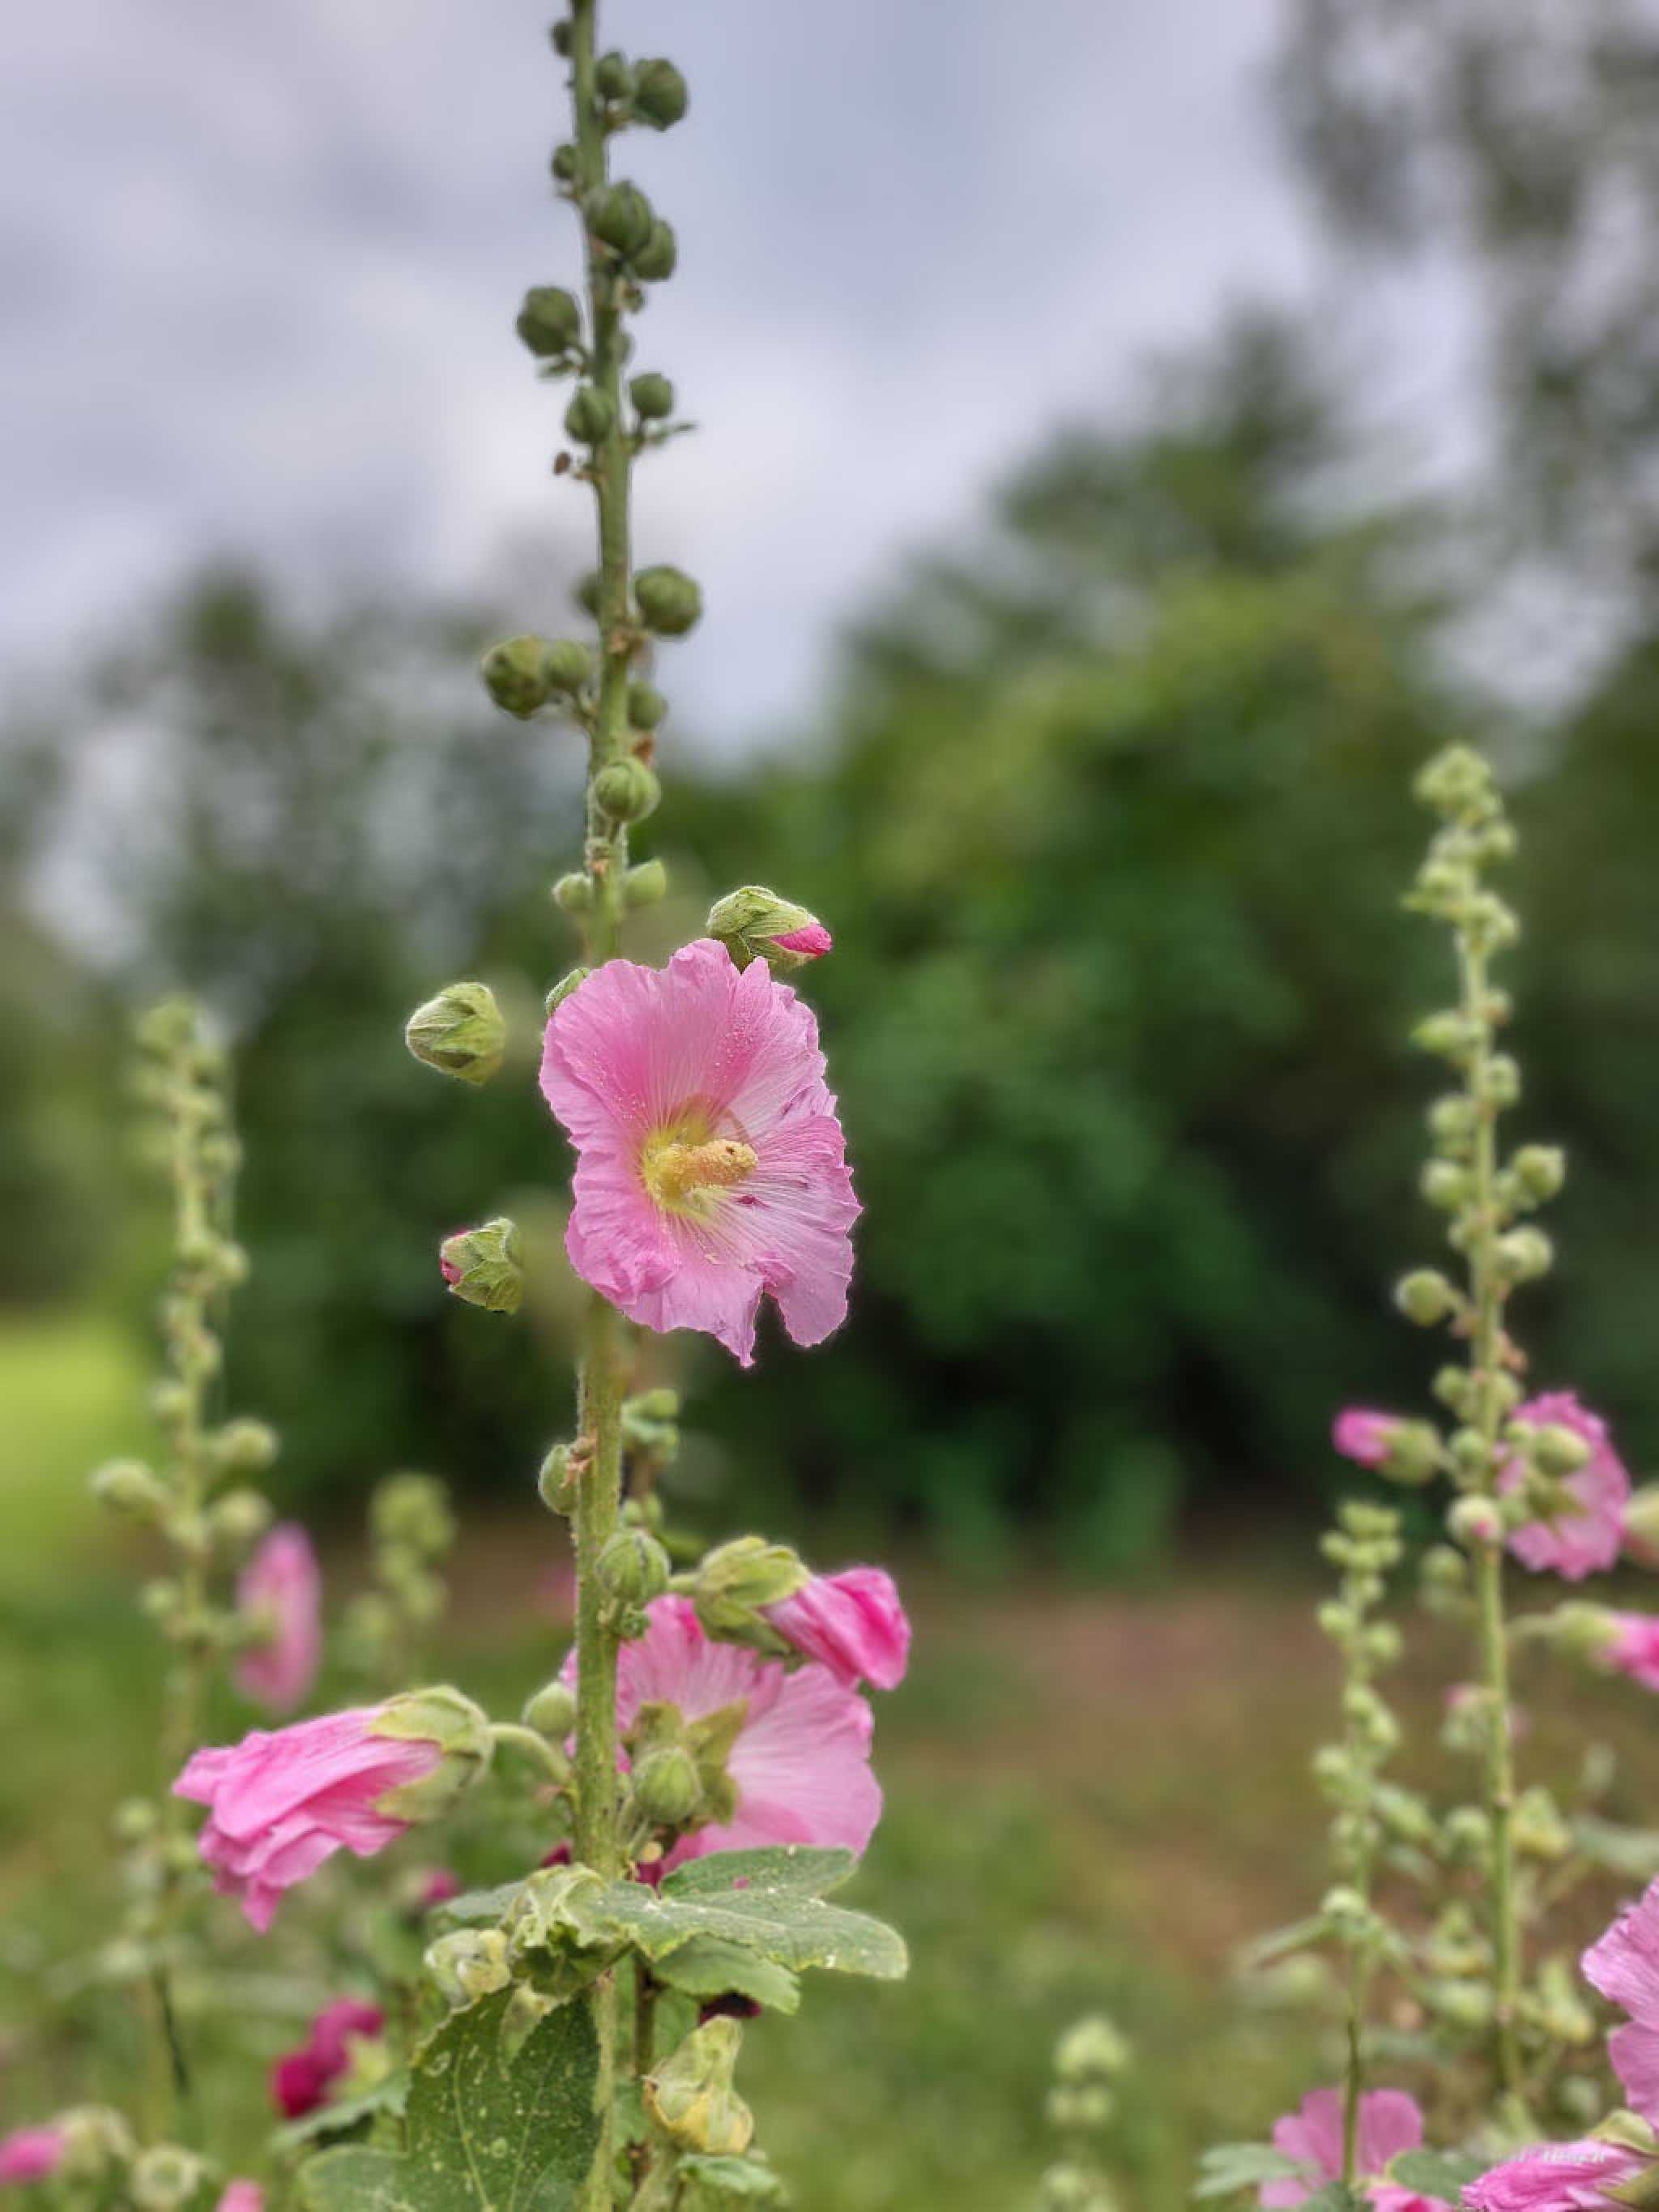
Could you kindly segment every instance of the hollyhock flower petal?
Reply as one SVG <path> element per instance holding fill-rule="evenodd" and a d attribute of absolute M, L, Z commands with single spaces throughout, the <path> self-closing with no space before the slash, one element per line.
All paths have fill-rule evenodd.
<path fill-rule="evenodd" d="M 307 1877 L 340 1847 L 368 1857 L 406 1832 L 410 1823 L 377 1808 L 387 1792 L 419 1780 L 435 1770 L 442 1755 L 439 1744 L 428 1739 L 378 1734 L 374 1725 L 384 1708 L 350 1709 L 271 1733 L 253 1730 L 236 1747 L 210 1747 L 195 1753 L 173 1786 L 174 1794 L 209 1808 L 198 1845 L 221 1893 L 240 1899 L 247 1919 L 262 1932 L 268 1928 L 283 1891 Z"/>
<path fill-rule="evenodd" d="M 217 2201 L 216 2212 L 264 2212 L 265 2197 L 261 2185 L 250 2179 L 237 2179 L 230 2181 Z"/>
<path fill-rule="evenodd" d="M 1383 1412 L 1359 1407 L 1348 1407 L 1339 1413 L 1333 1425 L 1332 1441 L 1336 1451 L 1361 1465 L 1373 1468 L 1380 1467 L 1387 1458 L 1393 1433 L 1401 1425 L 1401 1417 Z"/>
<path fill-rule="evenodd" d="M 269 1635 L 241 1657 L 236 1671 L 237 1683 L 246 1694 L 278 1713 L 289 1712 L 303 1702 L 315 1683 L 322 1657 L 321 1579 L 315 1553 L 306 1530 L 296 1523 L 283 1523 L 271 1530 L 246 1567 L 238 1583 L 238 1606 L 242 1613 L 269 1624 Z"/>
<path fill-rule="evenodd" d="M 882 1569 L 861 1566 L 813 1579 L 791 1597 L 763 1609 L 766 1620 L 799 1651 L 826 1666 L 844 1684 L 854 1686 L 866 1680 L 878 1689 L 891 1690 L 902 1680 L 907 1667 L 912 1630 L 891 1577 Z"/>
<path fill-rule="evenodd" d="M 0 2139 L 0 2184 L 24 2184 L 47 2179 L 55 2172 L 64 2154 L 64 2141 L 60 2130 L 47 2125 L 17 2130 Z"/>
<path fill-rule="evenodd" d="M 1331 2088 L 1310 2092 L 1297 2112 L 1277 2120 L 1272 2132 L 1273 2145 L 1304 2169 L 1299 2174 L 1272 2179 L 1260 2186 L 1260 2202 L 1272 2212 L 1285 2212 L 1303 2203 L 1327 2182 L 1340 2179 L 1343 2170 L 1345 2099 L 1341 2090 Z M 1423 2138 L 1423 2118 L 1414 2100 L 1401 2091 L 1382 2088 L 1364 2094 L 1358 2108 L 1356 2149 L 1358 2168 L 1379 2212 L 1410 2212 L 1413 2205 L 1436 2203 L 1381 2179 L 1389 2161 L 1401 2152 L 1419 2147 Z"/>
<path fill-rule="evenodd" d="M 1650 1690 L 1659 1690 L 1659 1617 L 1632 1613 L 1618 1613 L 1611 1616 L 1613 1633 L 1598 1655 L 1601 1665 L 1624 1674 Z"/>
<path fill-rule="evenodd" d="M 821 922 L 815 921 L 801 928 L 776 935 L 772 941 L 779 947 L 807 958 L 816 958 L 827 956 L 834 949 L 831 932 Z"/>
<path fill-rule="evenodd" d="M 823 1667 L 811 1662 L 793 1671 L 750 1650 L 708 1638 L 689 1599 L 668 1595 L 652 1602 L 646 1636 L 622 1646 L 617 1674 L 618 1720 L 625 1731 L 646 1701 L 671 1703 L 691 1720 L 741 1702 L 747 1711 L 726 1765 L 738 1800 L 732 1822 L 705 1826 L 677 1844 L 665 1863 L 669 1869 L 709 1851 L 793 1843 L 845 1848 L 861 1855 L 880 1817 L 882 1795 L 869 1765 L 872 1719 L 866 1702 Z M 567 1662 L 566 1678 L 574 1680 L 574 1663 Z"/>
<path fill-rule="evenodd" d="M 1629 2107 L 1650 2122 L 1659 2119 L 1659 1881 L 1654 1882 L 1637 1904 L 1624 1911 L 1583 1957 L 1581 1966 L 1586 1978 L 1601 1995 L 1632 2015 L 1630 2023 L 1614 2031 L 1608 2039 L 1608 2057 L 1625 2089 Z"/>
<path fill-rule="evenodd" d="M 350 2069 L 352 2039 L 370 2039 L 383 2033 L 386 2015 L 379 2006 L 349 1996 L 334 2001 L 314 2018 L 304 2045 L 281 2057 L 273 2063 L 269 2081 L 273 2104 L 289 2118 L 302 2117 L 325 2103 L 330 2087 Z"/>
<path fill-rule="evenodd" d="M 1592 1458 L 1563 1485 L 1575 1508 L 1549 1521 L 1529 1522 L 1510 1537 L 1510 1549 L 1522 1564 L 1535 1571 L 1552 1571 L 1573 1582 L 1612 1566 L 1618 1560 L 1623 1540 L 1624 1512 L 1632 1492 L 1629 1474 L 1613 1449 L 1605 1420 L 1581 1405 L 1573 1392 L 1546 1393 L 1517 1408 L 1516 1421 L 1567 1428 L 1591 1446 Z M 1519 1462 L 1511 1460 L 1499 1470 L 1499 1488 L 1510 1491 L 1524 1478 Z"/>
<path fill-rule="evenodd" d="M 690 1327 L 713 1334 L 748 1365 L 761 1297 L 771 1294 L 792 1336 L 805 1345 L 819 1341 L 844 1319 L 851 1267 L 850 1228 L 859 1212 L 811 1011 L 759 960 L 739 971 L 721 944 L 705 939 L 679 950 L 662 971 L 618 960 L 605 963 L 558 1006 L 548 1024 L 541 1076 L 543 1093 L 578 1150 L 567 1251 L 576 1271 L 638 1323 L 659 1331 Z"/>
<path fill-rule="evenodd" d="M 1463 2203 L 1476 2212 L 1615 2212 L 1609 2191 L 1647 2164 L 1642 2154 L 1625 2146 L 1596 2138 L 1537 2145 L 1489 2171 L 1463 2190 Z"/>

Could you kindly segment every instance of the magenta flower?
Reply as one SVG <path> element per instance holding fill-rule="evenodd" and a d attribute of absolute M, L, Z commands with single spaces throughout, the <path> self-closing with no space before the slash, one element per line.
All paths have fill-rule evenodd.
<path fill-rule="evenodd" d="M 815 959 L 828 955 L 833 949 L 833 935 L 825 925 L 816 921 L 804 927 L 776 935 L 772 941 L 778 947 L 807 959 Z"/>
<path fill-rule="evenodd" d="M 685 1327 L 713 1334 L 745 1365 L 751 1363 L 756 1319 L 763 1293 L 774 1297 L 790 1335 L 804 1346 L 819 1342 L 843 1321 L 851 1270 L 850 1227 L 859 1213 L 812 1013 L 761 959 L 739 970 L 722 945 L 705 939 L 680 949 L 662 971 L 615 959 L 596 971 L 558 1006 L 548 1024 L 541 1075 L 543 1093 L 578 1150 L 567 1249 L 574 1270 L 636 1322 L 661 1332 Z"/>
<path fill-rule="evenodd" d="M 410 1822 L 382 1808 L 386 1796 L 432 1775 L 444 1755 L 437 1741 L 382 1732 L 379 1726 L 388 1708 L 353 1709 L 301 1723 L 275 1733 L 252 1731 L 238 1746 L 198 1749 L 173 1784 L 173 1793 L 209 1808 L 198 1845 L 220 1893 L 237 1898 L 251 1923 L 262 1933 L 269 1928 L 283 1891 L 306 1879 L 340 1847 L 364 1858 L 406 1833 Z"/>
<path fill-rule="evenodd" d="M 239 1578 L 237 1595 L 240 1612 L 264 1631 L 262 1641 L 247 1650 L 237 1665 L 236 1681 L 245 1694 L 278 1714 L 291 1711 L 304 1701 L 315 1682 L 322 1656 L 321 1580 L 315 1553 L 305 1528 L 291 1522 L 271 1529 Z"/>
<path fill-rule="evenodd" d="M 1608 2038 L 1608 2057 L 1625 2089 L 1630 2107 L 1650 2122 L 1659 2119 L 1659 1883 L 1650 1885 L 1639 1902 L 1621 1913 L 1581 1960 L 1582 1971 L 1595 1990 L 1632 2016 Z"/>
<path fill-rule="evenodd" d="M 385 2027 L 385 2015 L 378 2006 L 348 1996 L 330 2004 L 314 2018 L 304 2045 L 273 2061 L 269 2078 L 270 2093 L 275 2107 L 289 2119 L 302 2117 L 324 2105 L 333 2085 L 351 2069 L 351 2041 L 377 2038 Z"/>
<path fill-rule="evenodd" d="M 1498 2166 L 1463 2189 L 1463 2203 L 1475 2212 L 1618 2212 L 1611 2189 L 1631 2178 L 1648 2163 L 1643 2154 L 1623 2145 L 1597 2137 L 1540 2144 Z"/>
<path fill-rule="evenodd" d="M 762 1609 L 765 1619 L 799 1651 L 826 1666 L 839 1681 L 850 1687 L 866 1680 L 877 1689 L 891 1690 L 902 1680 L 907 1667 L 912 1630 L 892 1578 L 884 1569 L 860 1566 L 813 1579 L 790 1597 Z"/>
<path fill-rule="evenodd" d="M 0 2139 L 0 2185 L 29 2183 L 46 2179 L 54 2173 L 64 2154 L 64 2141 L 60 2130 L 50 2126 L 19 2129 Z"/>
<path fill-rule="evenodd" d="M 230 2181 L 217 2201 L 215 2212 L 264 2212 L 264 2192 L 260 2185 L 250 2179 L 237 2179 Z"/>
<path fill-rule="evenodd" d="M 1289 2212 L 1329 2182 L 1341 2179 L 1344 2162 L 1344 2097 L 1341 2091 L 1329 2087 L 1310 2093 L 1297 2112 L 1279 2118 L 1271 2132 L 1273 2146 L 1303 2169 L 1297 2174 L 1266 2181 L 1260 2187 L 1260 2203 L 1271 2212 Z M 1439 2207 L 1439 2200 L 1426 2198 L 1383 2178 L 1389 2161 L 1400 2153 L 1421 2146 L 1424 2120 L 1415 2100 L 1404 2092 L 1382 2088 L 1363 2094 L 1358 2109 L 1357 2166 L 1362 2188 L 1379 2212 L 1415 2212 L 1415 2208 Z"/>
<path fill-rule="evenodd" d="M 1553 1519 L 1527 1522 L 1510 1535 L 1510 1548 L 1521 1563 L 1536 1571 L 1553 1570 L 1571 1582 L 1581 1580 L 1592 1572 L 1611 1567 L 1618 1559 L 1622 1543 L 1624 1515 L 1632 1489 L 1629 1474 L 1612 1446 L 1606 1422 L 1581 1405 L 1573 1392 L 1545 1393 L 1516 1409 L 1516 1422 L 1563 1426 L 1583 1439 L 1593 1449 L 1589 1462 L 1565 1481 L 1564 1487 L 1576 1508 Z M 1523 1479 L 1520 1463 L 1512 1458 L 1499 1472 L 1499 1488 L 1509 1491 Z"/>
<path fill-rule="evenodd" d="M 1339 1413 L 1333 1425 L 1332 1442 L 1337 1452 L 1366 1468 L 1381 1468 L 1389 1454 L 1394 1434 L 1401 1425 L 1399 1416 L 1368 1408 L 1347 1407 Z"/>
<path fill-rule="evenodd" d="M 674 1845 L 667 1867 L 714 1851 L 792 1843 L 840 1847 L 862 1854 L 879 1818 L 883 1798 L 869 1764 L 872 1722 L 867 1703 L 823 1666 L 811 1662 L 793 1670 L 750 1650 L 708 1638 L 688 1598 L 665 1595 L 650 1604 L 646 1636 L 622 1645 L 617 1682 L 618 1721 L 624 1733 L 646 1702 L 672 1703 L 690 1721 L 742 1703 L 744 1719 L 726 1763 L 738 1802 L 730 1824 L 705 1826 Z M 564 1671 L 574 1682 L 574 1655 Z"/>

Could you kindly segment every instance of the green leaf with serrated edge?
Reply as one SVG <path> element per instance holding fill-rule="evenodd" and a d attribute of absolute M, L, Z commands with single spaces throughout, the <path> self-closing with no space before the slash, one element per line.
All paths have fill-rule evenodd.
<path fill-rule="evenodd" d="M 1261 1966 L 1289 1953 L 1303 1949 L 1324 1939 L 1331 1932 L 1328 1917 L 1319 1914 L 1267 1933 L 1251 1942 L 1237 1954 L 1240 1966 L 1247 1971 Z"/>
<path fill-rule="evenodd" d="M 494 1923 L 501 1919 L 518 1895 L 523 1882 L 513 1881 L 489 1888 L 466 1892 L 434 1907 L 428 1917 L 430 1925 L 440 1929 Z"/>
<path fill-rule="evenodd" d="M 272 2148 L 279 2155 L 301 2150 L 331 2136 L 343 2135 L 381 2113 L 400 2118 L 406 2107 L 409 2088 L 409 2075 L 398 2072 L 360 2094 L 325 2103 L 276 2130 L 270 2139 Z"/>
<path fill-rule="evenodd" d="M 664 1880 L 662 1889 L 676 1896 L 703 1896 L 738 1887 L 764 1889 L 772 1893 L 819 1897 L 843 1885 L 857 1869 L 858 1861 L 850 1851 L 799 1845 L 782 1845 L 708 1854 L 688 1861 Z"/>
<path fill-rule="evenodd" d="M 1389 2179 L 1422 2196 L 1456 2206 L 1464 2189 L 1489 2170 L 1490 2161 L 1463 2153 L 1419 2148 L 1402 2152 L 1391 2160 L 1387 2170 Z"/>
<path fill-rule="evenodd" d="M 1212 2146 L 1201 2154 L 1200 2179 L 1193 2192 L 1196 2198 L 1207 2198 L 1257 2186 L 1261 2181 L 1295 2176 L 1302 2171 L 1296 2161 L 1271 2145 L 1257 2142 L 1236 2142 Z"/>
<path fill-rule="evenodd" d="M 795 1971 L 817 1967 L 885 1978 L 901 1978 L 908 1970 L 908 1953 L 897 1933 L 872 1917 L 823 1903 L 811 1895 L 757 1886 L 687 1897 L 627 1882 L 611 1884 L 584 1900 L 585 1916 L 652 1960 L 660 1960 L 694 1937 L 716 1936 Z"/>
<path fill-rule="evenodd" d="M 689 2212 L 717 2212 L 724 2205 L 760 2203 L 783 2203 L 787 2195 L 781 2177 L 759 2160 L 747 2157 L 691 2154 L 680 2160 L 679 2174 L 687 2189 Z"/>
<path fill-rule="evenodd" d="M 654 1963 L 653 1970 L 657 1980 L 691 1996 L 709 2000 L 732 1992 L 768 2008 L 792 2014 L 799 2008 L 799 1984 L 793 1972 L 750 1949 L 715 1937 L 694 1936 Z"/>
<path fill-rule="evenodd" d="M 503 2026 L 515 1993 L 507 1990 L 452 2015 L 415 2052 L 402 2153 L 353 2146 L 325 2151 L 300 2169 L 301 2203 L 311 2212 L 569 2212 L 591 2168 L 599 2132 L 594 2100 L 599 2062 L 592 2025 L 586 2005 L 558 2007 L 538 2021 L 509 2060 L 503 2057 Z"/>

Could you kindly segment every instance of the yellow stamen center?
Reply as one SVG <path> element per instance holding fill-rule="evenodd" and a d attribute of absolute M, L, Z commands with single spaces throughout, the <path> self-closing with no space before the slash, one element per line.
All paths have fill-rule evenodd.
<path fill-rule="evenodd" d="M 692 1140 L 670 1128 L 647 1141 L 641 1158 L 641 1170 L 647 1189 L 656 1204 L 672 1212 L 697 1211 L 705 1193 L 731 1187 L 744 1180 L 757 1166 L 757 1155 L 750 1146 L 734 1139 L 715 1138 Z"/>

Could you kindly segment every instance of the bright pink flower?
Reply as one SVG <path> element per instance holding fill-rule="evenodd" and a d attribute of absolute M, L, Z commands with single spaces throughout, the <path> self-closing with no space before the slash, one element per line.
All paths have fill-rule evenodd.
<path fill-rule="evenodd" d="M 383 2032 L 386 2018 L 379 2006 L 346 1996 L 330 2004 L 314 2018 L 304 2045 L 276 2059 L 268 2081 L 273 2106 L 289 2118 L 301 2118 L 324 2105 L 332 2087 L 350 2069 L 352 2039 L 373 2039 Z"/>
<path fill-rule="evenodd" d="M 872 1723 L 868 1704 L 823 1667 L 811 1662 L 793 1671 L 746 1648 L 708 1638 L 689 1600 L 671 1594 L 651 1603 L 645 1637 L 623 1645 L 617 1667 L 618 1724 L 626 1731 L 645 1702 L 672 1703 L 687 1719 L 696 1719 L 742 1702 L 745 1717 L 726 1765 L 738 1802 L 731 1824 L 707 1826 L 678 1843 L 665 1862 L 669 1869 L 687 1859 L 719 1850 L 793 1843 L 864 1850 L 878 1820 L 883 1798 L 869 1765 Z M 574 1660 L 567 1662 L 566 1677 L 574 1681 Z"/>
<path fill-rule="evenodd" d="M 765 1619 L 799 1651 L 826 1666 L 841 1683 L 854 1686 L 864 1680 L 882 1691 L 896 1688 L 906 1673 L 911 1634 L 910 1626 L 891 1577 L 883 1569 L 860 1566 L 813 1579 L 792 1596 L 763 1609 Z"/>
<path fill-rule="evenodd" d="M 1273 2212 L 1299 2205 L 1328 2182 L 1342 2179 L 1345 2100 L 1341 2091 L 1331 2087 L 1310 2093 L 1297 2112 L 1279 2118 L 1271 2132 L 1273 2146 L 1303 2169 L 1297 2175 L 1270 2180 L 1260 2185 L 1260 2201 Z M 1423 2139 L 1423 2118 L 1413 2099 L 1401 2091 L 1381 2088 L 1362 2095 L 1358 2116 L 1357 2166 L 1365 2192 L 1379 2212 L 1413 2212 L 1413 2208 L 1439 2204 L 1382 2178 L 1389 2161 L 1401 2152 L 1419 2148 Z"/>
<path fill-rule="evenodd" d="M 1565 1480 L 1564 1488 L 1577 1509 L 1522 1526 L 1510 1538 L 1510 1549 L 1521 1562 L 1533 1571 L 1553 1570 L 1572 1582 L 1615 1564 L 1621 1548 L 1625 1509 L 1632 1494 L 1629 1474 L 1612 1446 L 1606 1422 L 1581 1405 L 1573 1392 L 1544 1394 L 1516 1409 L 1516 1422 L 1565 1427 L 1592 1446 L 1592 1456 L 1584 1467 Z M 1499 1472 L 1499 1488 L 1509 1491 L 1522 1480 L 1522 1468 L 1512 1459 Z"/>
<path fill-rule="evenodd" d="M 1609 1615 L 1612 1633 L 1598 1656 L 1601 1665 L 1625 1674 L 1648 1689 L 1659 1690 L 1659 1617 L 1617 1612 Z"/>
<path fill-rule="evenodd" d="M 235 1670 L 238 1685 L 246 1695 L 276 1712 L 289 1713 L 304 1701 L 316 1680 L 322 1656 L 321 1580 L 315 1553 L 305 1528 L 292 1522 L 273 1528 L 250 1560 L 238 1582 L 238 1607 L 243 1614 L 260 1620 L 270 1630 L 265 1640 L 246 1650 Z"/>
<path fill-rule="evenodd" d="M 407 1832 L 410 1822 L 378 1808 L 387 1793 L 425 1778 L 439 1765 L 442 1753 L 435 1741 L 377 1733 L 375 1724 L 384 1708 L 347 1709 L 272 1733 L 253 1730 L 237 1746 L 198 1749 L 173 1786 L 173 1793 L 210 1808 L 198 1841 L 220 1893 L 238 1898 L 250 1923 L 261 1932 L 269 1928 L 283 1891 L 307 1877 L 342 1846 L 362 1858 L 372 1856 Z"/>
<path fill-rule="evenodd" d="M 1650 2122 L 1659 2118 L 1659 1881 L 1650 1886 L 1640 1900 L 1620 1914 L 1595 1944 L 1584 1953 L 1580 1965 L 1586 1978 L 1605 1997 L 1631 2014 L 1631 2021 L 1609 2035 L 1608 2057 L 1626 2091 L 1629 2107 Z"/>
<path fill-rule="evenodd" d="M 1394 1433 L 1401 1425 L 1401 1417 L 1367 1408 L 1348 1407 L 1338 1414 L 1333 1426 L 1332 1440 L 1336 1451 L 1363 1466 L 1374 1468 L 1381 1466 L 1388 1457 Z"/>
<path fill-rule="evenodd" d="M 849 1230 L 859 1212 L 811 1011 L 758 959 L 740 972 L 721 945 L 705 939 L 682 948 L 662 971 L 615 959 L 593 973 L 558 1006 L 548 1024 L 540 1082 L 548 1103 L 574 1142 L 578 1155 L 567 1249 L 575 1271 L 637 1322 L 660 1332 L 686 1327 L 712 1333 L 745 1365 L 751 1363 L 756 1318 L 763 1292 L 775 1297 L 787 1331 L 799 1344 L 817 1344 L 843 1321 L 852 1263 Z"/>
<path fill-rule="evenodd" d="M 1624 2146 L 1597 2138 L 1539 2144 L 1492 2169 L 1463 2189 L 1463 2203 L 1475 2212 L 1618 2212 L 1609 2191 L 1649 2163 L 1642 2154 Z"/>
<path fill-rule="evenodd" d="M 9 2183 L 24 2184 L 46 2179 L 55 2172 L 64 2154 L 64 2142 L 61 2131 L 48 2125 L 18 2130 L 0 2139 L 0 2185 Z"/>
<path fill-rule="evenodd" d="M 216 2212 L 264 2212 L 264 2192 L 260 2185 L 250 2179 L 238 2179 L 230 2180 L 216 2203 Z"/>
<path fill-rule="evenodd" d="M 772 941 L 779 947 L 809 959 L 824 957 L 833 950 L 833 939 L 830 931 L 822 922 L 815 921 L 801 928 L 777 935 Z"/>

